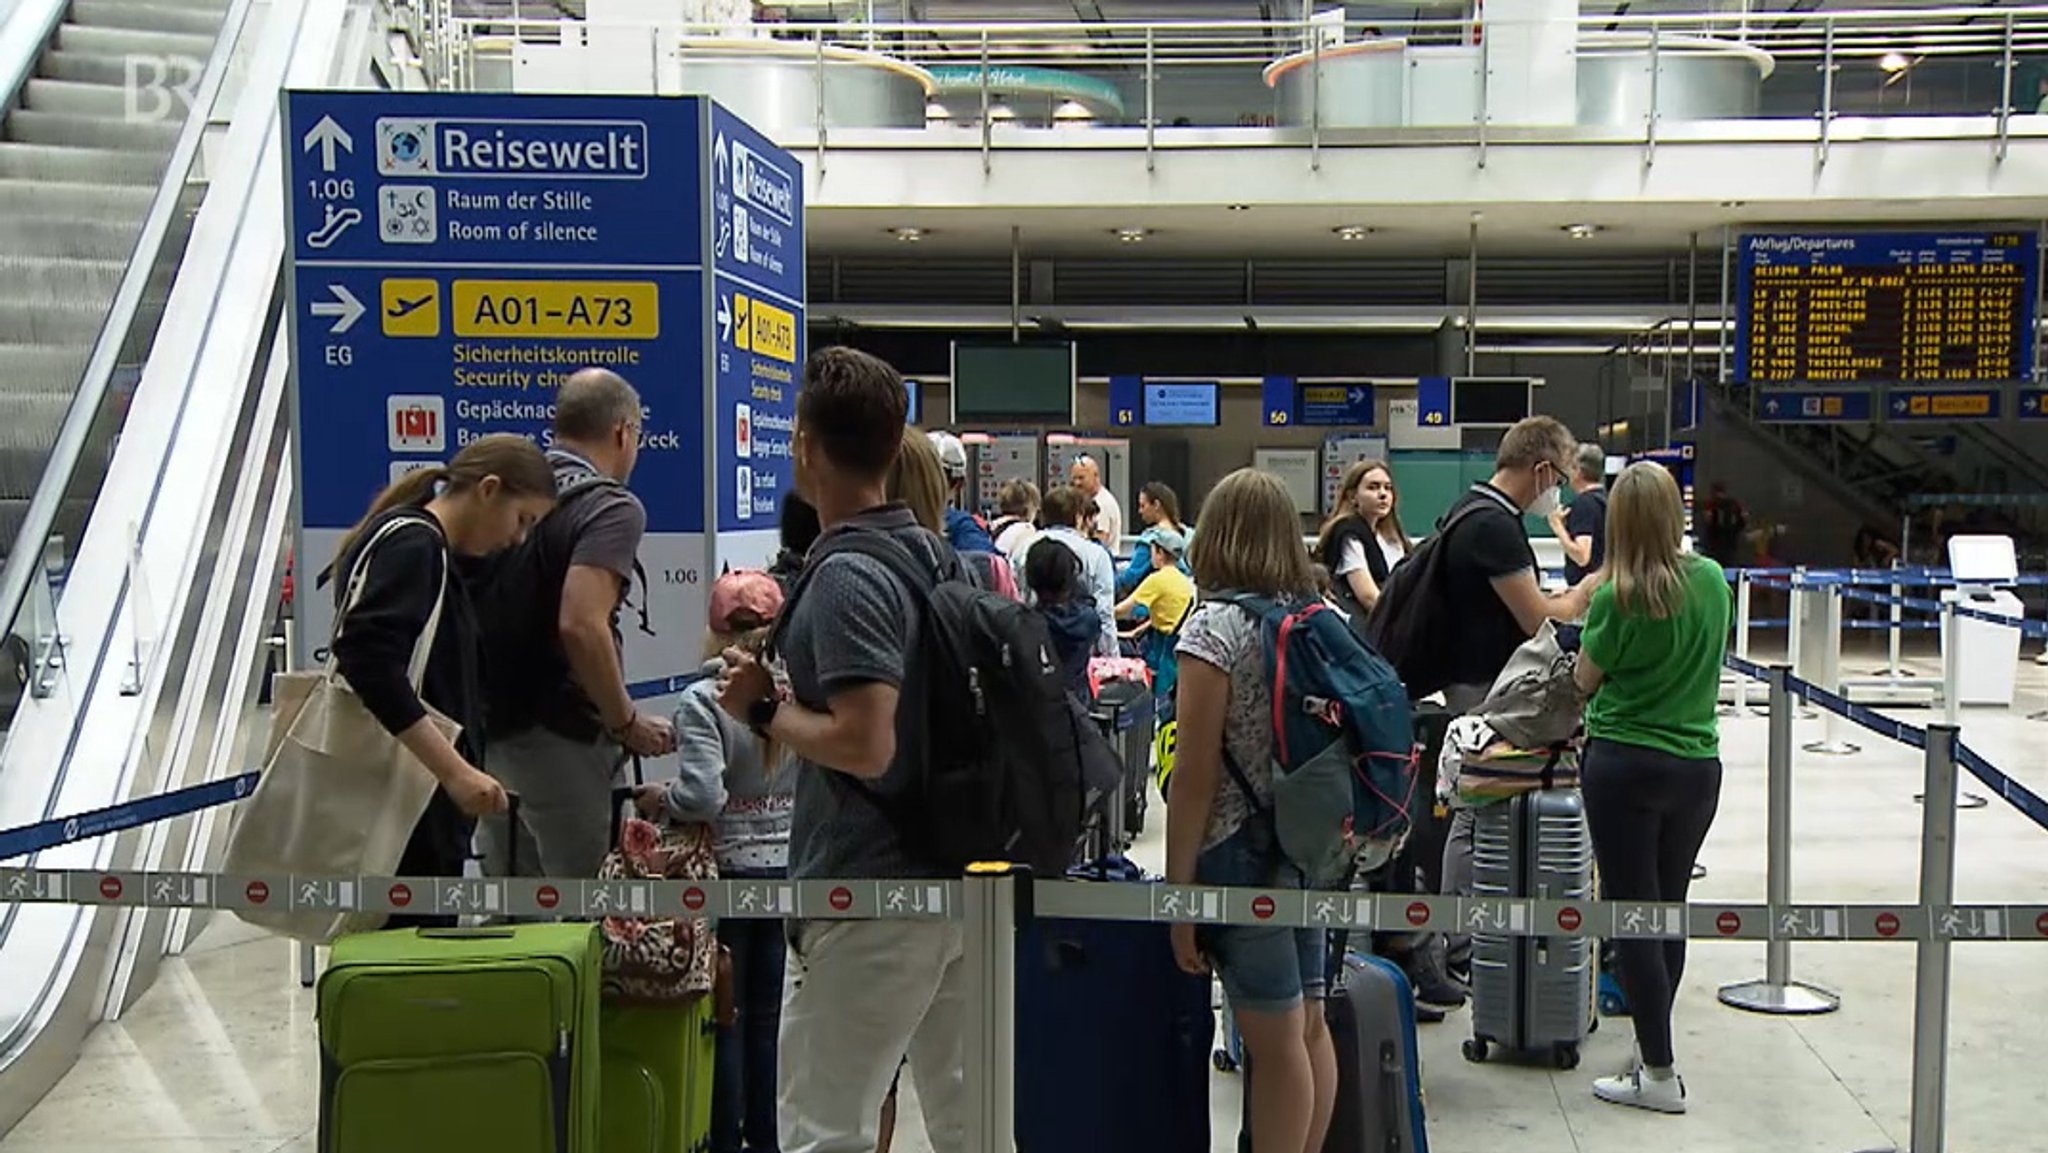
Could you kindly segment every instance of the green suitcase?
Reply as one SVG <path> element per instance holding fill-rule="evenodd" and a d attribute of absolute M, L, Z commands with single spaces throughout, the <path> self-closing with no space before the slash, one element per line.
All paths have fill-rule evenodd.
<path fill-rule="evenodd" d="M 317 993 L 322 1067 L 319 1153 L 447 1153 L 464 1148 L 506 1153 L 598 1153 L 601 950 L 596 925 L 580 924 L 380 932 L 341 937 Z"/>
<path fill-rule="evenodd" d="M 606 1003 L 602 1010 L 602 1153 L 697 1153 L 709 1149 L 716 1039 L 713 998 L 703 997 L 681 1006 Z"/>

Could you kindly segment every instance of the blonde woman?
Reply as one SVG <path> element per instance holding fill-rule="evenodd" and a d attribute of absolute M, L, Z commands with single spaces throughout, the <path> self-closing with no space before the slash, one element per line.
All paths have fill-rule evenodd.
<path fill-rule="evenodd" d="M 909 508 L 918 524 L 940 536 L 945 538 L 945 511 L 948 506 L 948 481 L 938 450 L 927 435 L 907 425 L 902 434 L 901 447 L 886 481 L 886 493 L 891 500 L 901 502 Z"/>
<path fill-rule="evenodd" d="M 1264 810 L 1271 807 L 1272 699 L 1261 620 L 1235 603 L 1211 601 L 1198 608 L 1183 626 L 1178 646 L 1177 745 L 1168 806 L 1166 879 L 1173 884 L 1304 887 L 1304 878 L 1282 855 L 1269 820 L 1256 816 L 1248 785 Z M 1216 927 L 1198 936 L 1194 926 L 1178 925 L 1171 932 L 1179 967 L 1194 974 L 1217 970 L 1257 1076 L 1250 1081 L 1252 1153 L 1314 1153 L 1321 1150 L 1332 1112 L 1336 1077 L 1335 1055 L 1320 1004 L 1325 992 L 1325 933 L 1282 927 Z M 1243 468 L 1220 481 L 1204 502 L 1202 525 L 1189 550 L 1196 583 L 1207 593 L 1238 592 L 1298 605 L 1318 596 L 1310 561 L 1299 536 L 1298 515 L 1285 483 L 1269 473 Z"/>
<path fill-rule="evenodd" d="M 1340 605 L 1354 616 L 1371 612 L 1395 565 L 1407 557 L 1410 543 L 1397 513 L 1398 498 L 1390 466 L 1381 460 L 1365 460 L 1353 464 L 1342 478 L 1332 513 L 1322 526 L 1316 548 L 1316 559 L 1332 573 Z"/>
<path fill-rule="evenodd" d="M 1587 744 L 1581 787 L 1605 895 L 1617 901 L 1684 902 L 1693 867 L 1716 813 L 1721 781 L 1717 713 L 1720 672 L 1730 623 L 1730 593 L 1718 562 L 1683 551 L 1684 509 L 1671 473 L 1656 463 L 1640 462 L 1623 471 L 1609 495 L 1606 581 L 1592 596 L 1576 673 L 1580 687 L 1593 694 L 1586 713 Z M 1619 964 L 1637 1038 L 1637 1065 L 1628 1073 L 1595 1081 L 1594 1093 L 1602 1101 L 1666 1113 L 1686 1112 L 1686 1090 L 1673 1065 L 1671 1010 L 1686 959 L 1684 941 L 1626 940 L 1618 942 Z"/>

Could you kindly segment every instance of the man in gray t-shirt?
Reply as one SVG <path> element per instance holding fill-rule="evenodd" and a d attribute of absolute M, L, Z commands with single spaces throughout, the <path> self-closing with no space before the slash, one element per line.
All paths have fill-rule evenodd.
<path fill-rule="evenodd" d="M 922 722 L 921 713 L 902 695 L 921 633 L 918 600 L 881 562 L 867 556 L 841 552 L 819 559 L 792 605 L 779 646 L 793 700 L 807 708 L 826 710 L 835 693 L 867 683 L 885 684 L 898 689 L 896 757 L 880 779 L 862 782 L 809 760 L 798 775 L 791 841 L 791 876 L 798 878 L 947 876 L 950 872 L 917 861 L 883 805 L 906 786 L 915 770 L 906 757 L 920 736 L 908 722 Z M 889 533 L 940 572 L 952 561 L 937 548 L 937 538 L 920 527 L 907 509 L 897 504 L 859 513 L 826 531 L 812 550 L 825 549 L 836 534 L 861 531 Z"/>
<path fill-rule="evenodd" d="M 806 363 L 793 444 L 798 488 L 815 505 L 823 531 L 788 606 L 776 648 L 787 672 L 788 696 L 780 699 L 768 669 L 735 650 L 727 652 L 720 704 L 799 758 L 790 848 L 792 876 L 822 879 L 946 875 L 914 858 L 889 799 L 913 783 L 926 722 L 919 650 L 920 598 L 877 560 L 843 551 L 821 556 L 841 533 L 887 533 L 950 580 L 965 576 L 950 549 L 900 505 L 887 504 L 885 481 L 901 442 L 907 397 L 899 374 L 874 357 L 847 349 L 826 349 Z M 880 1108 L 901 1063 L 908 1057 L 934 1153 L 967 1153 L 969 1108 L 964 1077 L 967 1002 L 963 928 L 957 921 L 799 921 L 790 926 L 794 984 L 783 1011 L 779 1049 L 781 1146 L 785 1153 L 851 1153 L 875 1148 Z"/>

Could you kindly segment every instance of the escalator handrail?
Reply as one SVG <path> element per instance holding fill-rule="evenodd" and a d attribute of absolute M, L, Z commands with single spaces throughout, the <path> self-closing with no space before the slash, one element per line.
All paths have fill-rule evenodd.
<path fill-rule="evenodd" d="M 187 182 L 250 11 L 252 0 L 231 0 L 179 134 L 117 290 L 24 517 L 0 570 L 0 620 L 8 633 L 15 630 L 37 569 L 45 563 L 45 546 L 81 462 L 91 430 L 110 390 L 119 359 L 167 240 Z M 68 4 L 54 5 L 60 18 Z"/>

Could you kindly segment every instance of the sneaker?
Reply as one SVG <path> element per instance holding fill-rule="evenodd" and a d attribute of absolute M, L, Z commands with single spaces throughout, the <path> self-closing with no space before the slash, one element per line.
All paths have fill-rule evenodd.
<path fill-rule="evenodd" d="M 1400 961 L 1409 978 L 1418 1005 L 1445 1012 L 1454 1011 L 1463 1007 L 1469 998 L 1466 989 L 1451 979 L 1444 966 L 1440 940 L 1417 948 Z"/>
<path fill-rule="evenodd" d="M 1444 1011 L 1430 1007 L 1424 1004 L 1416 1003 L 1415 1008 L 1416 1021 L 1419 1025 L 1443 1023 L 1448 1016 Z"/>
<path fill-rule="evenodd" d="M 1604 1102 L 1668 1114 L 1682 1114 L 1688 1111 L 1687 1098 L 1682 1078 L 1676 1075 L 1660 1080 L 1650 1077 L 1639 1064 L 1628 1073 L 1596 1080 L 1593 1086 L 1594 1096 Z"/>

